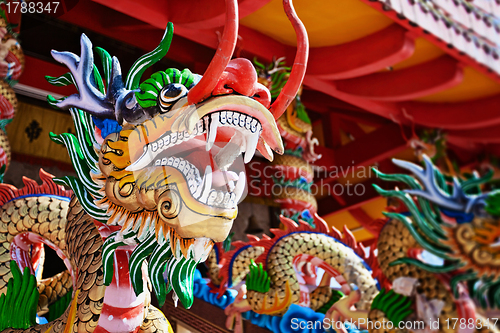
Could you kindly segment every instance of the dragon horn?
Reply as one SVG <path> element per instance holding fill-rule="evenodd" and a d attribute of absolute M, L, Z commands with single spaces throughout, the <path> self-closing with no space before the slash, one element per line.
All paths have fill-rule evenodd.
<path fill-rule="evenodd" d="M 188 94 L 188 104 L 195 104 L 210 96 L 222 73 L 231 59 L 237 41 L 238 31 L 238 5 L 237 0 L 226 0 L 226 18 L 224 30 L 222 37 L 215 55 L 199 83 L 190 90 Z"/>
<path fill-rule="evenodd" d="M 309 43 L 307 33 L 305 27 L 298 17 L 296 13 L 291 0 L 283 0 L 283 4 L 286 14 L 293 26 L 297 37 L 297 50 L 296 55 L 290 76 L 286 84 L 283 88 L 280 94 L 270 108 L 271 113 L 273 114 L 275 119 L 277 119 L 281 116 L 288 106 L 294 99 L 301 85 L 306 72 L 309 48 Z"/>

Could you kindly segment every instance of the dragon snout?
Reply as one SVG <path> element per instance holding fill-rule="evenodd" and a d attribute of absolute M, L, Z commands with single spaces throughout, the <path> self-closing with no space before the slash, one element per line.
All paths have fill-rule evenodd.
<path fill-rule="evenodd" d="M 248 59 L 238 58 L 232 60 L 229 62 L 217 83 L 212 93 L 213 96 L 237 93 L 255 99 L 267 108 L 269 108 L 271 100 L 271 96 L 269 90 L 263 85 L 257 81 L 257 74 L 253 65 Z"/>

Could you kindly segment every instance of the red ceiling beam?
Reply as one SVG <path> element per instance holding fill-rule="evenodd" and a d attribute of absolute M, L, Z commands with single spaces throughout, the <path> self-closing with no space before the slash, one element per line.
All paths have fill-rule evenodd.
<path fill-rule="evenodd" d="M 318 168 L 320 178 L 315 182 L 320 186 L 320 184 L 328 184 L 342 176 L 342 172 L 350 173 L 355 168 L 368 166 L 391 157 L 403 150 L 407 148 L 407 142 L 403 135 L 403 130 L 406 137 L 410 137 L 411 134 L 409 129 L 403 129 L 397 124 L 392 123 L 383 126 L 372 132 L 336 149 L 332 149 L 319 146 L 315 149 L 317 153 L 322 154 L 322 158 L 313 164 Z"/>
<path fill-rule="evenodd" d="M 143 1 L 127 0 L 114 1 L 102 0 L 91 0 L 93 1 L 140 20 L 148 23 L 156 27 L 163 29 L 169 21 L 173 23 L 177 26 L 181 26 L 185 28 L 202 30 L 223 27 L 225 20 L 225 0 L 192 0 L 188 1 L 168 0 Z M 254 12 L 266 4 L 271 0 L 240 0 L 238 3 L 238 12 L 240 19 Z"/>
<path fill-rule="evenodd" d="M 159 29 L 163 30 L 169 20 L 173 22 L 175 34 L 213 49 L 217 48 L 220 36 L 217 32 L 222 33 L 225 14 L 225 8 L 224 1 L 218 0 L 213 3 L 200 0 L 189 2 L 163 0 L 172 16 L 167 16 L 167 10 L 158 12 L 157 7 L 154 15 L 148 16 L 149 12 L 155 10 L 156 4 L 147 4 L 130 0 L 123 0 L 118 2 L 103 0 L 91 0 L 97 3 L 134 18 L 146 22 Z M 273 57 L 287 56 L 291 62 L 295 53 L 295 48 L 286 46 L 263 34 L 247 27 L 240 26 L 238 43 L 235 52 L 236 57 L 241 50 L 252 56 L 257 56 L 267 61 L 271 61 Z M 264 5 L 271 0 L 244 0 L 239 2 L 239 10 L 240 18 L 250 14 Z"/>
<path fill-rule="evenodd" d="M 325 187 L 323 187 L 323 191 L 330 191 L 329 195 L 318 199 L 318 214 L 323 217 L 331 214 L 338 213 L 348 210 L 349 211 L 359 208 L 367 203 L 380 197 L 371 184 L 376 184 L 385 189 L 389 189 L 394 188 L 394 183 L 383 181 L 379 177 L 374 177 L 360 183 L 347 185 L 343 185 L 343 193 L 339 193 L 341 192 L 341 184 L 329 184 Z M 378 169 L 385 173 L 405 173 L 405 171 L 394 165 L 390 159 L 386 159 L 378 162 Z M 343 202 L 339 203 L 338 198 L 333 197 L 340 194 Z"/>
<path fill-rule="evenodd" d="M 415 123 L 427 126 L 448 129 L 462 130 L 477 129 L 494 125 L 500 125 L 500 94 L 494 96 L 472 101 L 452 103 L 437 103 L 415 102 L 405 102 L 400 104 Z"/>
<path fill-rule="evenodd" d="M 380 179 L 370 179 L 364 182 L 356 184 L 357 186 L 355 190 L 352 184 L 348 187 L 339 183 L 336 184 L 328 187 L 331 192 L 328 196 L 322 198 L 317 201 L 318 205 L 318 214 L 324 218 L 329 215 L 335 213 L 339 213 L 343 211 L 357 208 L 379 197 L 379 195 L 372 186 L 373 183 L 377 183 L 380 185 Z M 341 203 L 334 197 L 340 194 L 342 192 L 342 198 L 343 202 Z M 356 190 L 358 194 L 354 192 Z"/>
<path fill-rule="evenodd" d="M 380 72 L 365 76 L 346 80 L 336 81 L 335 84 L 338 90 L 353 95 L 374 100 L 391 101 L 406 101 L 422 97 L 448 89 L 461 83 L 463 79 L 463 72 L 462 67 L 456 60 L 449 56 L 445 55 L 436 59 L 411 67 L 395 71 Z"/>
<path fill-rule="evenodd" d="M 343 119 L 341 120 L 340 121 L 341 127 L 344 131 L 345 132 L 351 135 L 354 139 L 358 139 L 367 134 L 365 132 L 356 122 L 344 119 Z"/>
<path fill-rule="evenodd" d="M 459 130 L 451 131 L 447 132 L 448 136 L 461 138 L 467 141 L 472 141 L 478 143 L 500 143 L 500 125 L 496 125 L 488 127 L 472 130 Z"/>
<path fill-rule="evenodd" d="M 142 22 L 136 19 L 89 0 L 80 0 L 73 9 L 58 18 L 63 21 L 73 24 L 145 50 L 152 50 L 157 47 L 164 33 L 164 29 L 166 25 L 161 29 L 150 29 L 143 30 L 137 29 L 125 31 L 118 25 L 110 25 L 109 22 L 123 22 L 123 25 L 140 25 Z M 200 63 L 208 65 L 213 56 L 213 50 L 178 35 L 175 35 L 166 58 L 179 62 L 192 67 Z"/>
<path fill-rule="evenodd" d="M 374 219 L 369 216 L 361 207 L 355 207 L 357 208 L 352 208 L 348 210 L 351 215 L 361 224 L 361 226 L 375 236 L 377 236 L 379 230 L 375 229 L 373 225 Z"/>
<path fill-rule="evenodd" d="M 388 119 L 402 121 L 406 119 L 402 115 L 401 108 L 397 106 L 397 104 L 392 102 L 376 101 L 366 99 L 339 91 L 334 82 L 329 82 L 314 76 L 307 75 L 304 79 L 303 84 L 311 89 L 317 90 L 323 93 L 337 98 L 370 112 Z"/>
<path fill-rule="evenodd" d="M 49 84 L 45 79 L 45 75 L 57 77 L 68 72 L 67 67 L 61 66 L 26 55 L 25 56 L 25 68 L 23 74 L 20 78 L 19 83 L 47 91 L 67 96 L 77 92 L 76 88 L 73 85 L 64 87 L 59 87 Z"/>
<path fill-rule="evenodd" d="M 340 120 L 337 114 L 331 113 L 327 113 L 322 116 L 323 133 L 324 137 L 323 139 L 325 147 L 333 149 L 340 148 L 342 144 L 341 140 L 340 125 Z"/>
<path fill-rule="evenodd" d="M 342 79 L 351 78 L 373 73 L 393 65 L 410 57 L 414 51 L 414 41 L 409 35 L 407 31 L 396 24 L 394 24 L 386 28 L 373 34 L 345 44 L 318 48 L 311 48 L 310 53 L 307 74 L 315 76 L 324 79 Z"/>

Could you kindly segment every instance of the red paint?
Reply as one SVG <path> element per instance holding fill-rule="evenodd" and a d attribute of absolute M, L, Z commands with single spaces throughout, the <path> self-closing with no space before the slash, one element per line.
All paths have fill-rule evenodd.
<path fill-rule="evenodd" d="M 386 28 L 373 34 L 345 44 L 316 48 L 312 48 L 310 52 L 310 61 L 308 65 L 308 76 L 315 76 L 322 79 L 342 79 L 351 78 L 373 73 L 398 63 L 410 57 L 414 51 L 414 39 L 408 34 L 406 30 L 394 24 Z"/>
<path fill-rule="evenodd" d="M 188 92 L 188 104 L 195 104 L 205 99 L 210 96 L 222 73 L 227 66 L 233 54 L 237 39 L 238 33 L 238 4 L 236 0 L 226 0 L 226 21 L 222 37 L 216 53 L 199 83 Z"/>
<path fill-rule="evenodd" d="M 463 70 L 457 61 L 449 56 L 443 56 L 436 59 L 411 67 L 395 71 L 391 71 L 381 72 L 346 80 L 336 81 L 337 90 L 353 95 L 374 100 L 391 101 L 405 101 L 427 96 L 453 87 L 461 83 L 463 79 Z"/>
<path fill-rule="evenodd" d="M 307 66 L 309 54 L 309 42 L 306 29 L 298 17 L 292 4 L 291 0 L 283 0 L 283 5 L 287 16 L 290 21 L 291 22 L 297 36 L 297 49 L 293 66 L 289 77 L 285 85 L 282 89 L 279 95 L 271 106 L 270 111 L 276 120 L 283 114 L 290 103 L 294 100 L 303 81 Z"/>
<path fill-rule="evenodd" d="M 213 96 L 228 94 L 235 92 L 245 96 L 252 97 L 261 103 L 264 107 L 269 108 L 271 98 L 269 90 L 261 84 L 257 82 L 257 74 L 253 65 L 249 60 L 242 58 L 238 58 L 230 61 L 224 71 L 221 75 L 212 93 Z"/>

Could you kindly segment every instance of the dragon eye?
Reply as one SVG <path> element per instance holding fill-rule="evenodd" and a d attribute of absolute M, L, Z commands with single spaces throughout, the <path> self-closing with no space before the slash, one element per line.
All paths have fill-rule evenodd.
<path fill-rule="evenodd" d="M 184 85 L 176 83 L 172 83 L 164 87 L 160 93 L 159 99 L 161 110 L 166 113 L 174 103 L 187 94 L 188 90 Z"/>

